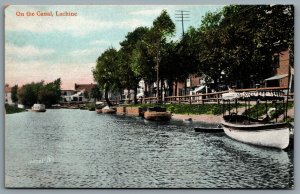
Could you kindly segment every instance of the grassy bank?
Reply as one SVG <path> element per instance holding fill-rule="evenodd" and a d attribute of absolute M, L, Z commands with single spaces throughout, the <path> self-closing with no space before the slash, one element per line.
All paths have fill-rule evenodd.
<path fill-rule="evenodd" d="M 221 115 L 223 111 L 223 109 L 227 111 L 228 112 L 229 107 L 231 111 L 234 112 L 236 108 L 234 104 L 229 105 L 224 103 L 224 107 L 222 104 L 171 104 L 138 104 L 136 105 L 127 105 L 129 106 L 145 108 L 157 106 L 159 106 L 167 109 L 167 111 L 177 114 L 193 114 L 198 115 L 202 114 L 213 115 Z M 256 105 L 253 106 L 245 112 L 242 114 L 246 114 L 251 117 L 256 118 L 257 114 L 257 108 L 258 110 L 258 115 L 259 117 L 265 114 L 265 112 L 266 108 L 264 103 Z M 278 117 L 280 115 L 284 113 L 284 109 L 283 104 L 277 104 L 277 112 L 272 112 L 271 117 L 272 118 Z M 289 102 L 288 107 L 288 109 L 292 108 L 295 104 L 293 102 Z M 273 108 L 276 106 L 273 104 L 268 104 L 267 107 L 269 111 L 269 108 Z M 244 104 L 237 104 L 237 108 L 244 107 Z"/>
<path fill-rule="evenodd" d="M 150 107 L 159 106 L 167 109 L 167 111 L 177 114 L 194 114 L 198 115 L 201 114 L 218 115 L 222 114 L 222 104 L 198 104 L 200 105 L 192 104 L 193 105 L 187 104 L 161 104 L 163 105 L 155 104 L 139 104 L 137 105 L 128 105 L 131 106 L 145 108 Z"/>
<path fill-rule="evenodd" d="M 246 115 L 251 117 L 254 118 L 262 116 L 266 114 L 266 109 L 268 110 L 271 108 L 275 108 L 276 106 L 277 111 L 272 111 L 269 116 L 270 116 L 271 119 L 277 118 L 285 112 L 285 108 L 286 104 L 282 104 L 282 103 L 276 105 L 272 103 L 267 104 L 267 105 L 264 103 L 260 103 L 255 105 L 243 113 L 243 115 Z M 289 102 L 288 105 L 288 109 L 290 109 L 294 107 L 294 102 Z"/>
<path fill-rule="evenodd" d="M 5 104 L 6 115 L 7 114 L 11 114 L 25 111 L 25 109 L 22 109 L 15 106 L 10 106 L 12 105 Z"/>

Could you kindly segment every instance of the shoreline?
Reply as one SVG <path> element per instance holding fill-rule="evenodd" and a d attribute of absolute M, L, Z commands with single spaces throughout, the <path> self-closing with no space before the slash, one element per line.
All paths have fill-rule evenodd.
<path fill-rule="evenodd" d="M 191 114 L 174 114 L 173 112 L 172 117 L 172 119 L 177 120 L 186 120 L 191 118 L 193 122 L 198 122 L 215 123 L 220 124 L 222 121 L 222 115 L 213 115 L 203 114 L 199 115 Z"/>

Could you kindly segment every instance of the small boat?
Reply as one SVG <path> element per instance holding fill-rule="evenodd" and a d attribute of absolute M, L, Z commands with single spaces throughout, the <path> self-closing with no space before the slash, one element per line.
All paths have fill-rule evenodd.
<path fill-rule="evenodd" d="M 34 104 L 31 109 L 32 111 L 37 112 L 46 112 L 46 109 L 44 104 Z"/>
<path fill-rule="evenodd" d="M 60 109 L 61 107 L 61 105 L 59 104 L 58 104 L 51 105 L 51 108 L 54 109 Z"/>
<path fill-rule="evenodd" d="M 220 133 L 225 131 L 223 130 L 222 126 L 218 125 L 217 127 L 206 127 L 200 126 L 194 127 L 195 132 L 199 132 L 212 133 Z"/>
<path fill-rule="evenodd" d="M 87 109 L 90 111 L 95 111 L 95 108 L 93 107 Z"/>
<path fill-rule="evenodd" d="M 102 108 L 102 113 L 106 113 L 111 114 L 115 113 L 117 111 L 113 108 L 108 106 L 104 106 L 106 107 Z"/>
<path fill-rule="evenodd" d="M 170 120 L 172 115 L 170 115 L 172 114 L 168 112 L 167 113 L 165 108 L 155 107 L 153 108 L 148 108 L 148 110 L 144 112 L 144 117 L 146 120 L 159 121 L 166 121 Z"/>
<path fill-rule="evenodd" d="M 262 146 L 282 149 L 286 149 L 289 145 L 290 137 L 290 128 L 288 124 L 284 122 L 277 122 L 273 122 L 269 121 L 269 117 L 266 109 L 266 118 L 262 120 L 258 119 L 258 115 L 256 119 L 252 118 L 248 115 L 238 115 L 237 112 L 230 112 L 229 108 L 229 115 L 223 115 L 223 120 L 222 124 L 225 134 L 233 139 L 244 143 Z M 274 101 L 276 99 L 283 100 L 283 97 L 274 95 L 270 92 L 266 95 L 262 95 L 258 92 L 253 95 L 245 93 L 241 94 L 234 94 L 234 91 L 229 94 L 222 95 L 224 106 L 224 101 L 228 103 L 230 108 L 230 100 L 234 100 L 236 105 L 236 111 L 237 109 L 237 100 L 240 99 L 240 100 L 244 99 L 246 105 L 246 102 L 250 103 L 250 100 L 256 100 L 256 104 L 260 100 L 264 100 L 267 107 L 267 101 L 270 100 Z M 247 109 L 248 105 L 246 107 L 245 114 Z"/>
<path fill-rule="evenodd" d="M 193 122 L 192 118 L 186 118 L 188 119 L 183 119 L 183 123 L 188 124 L 192 123 Z"/>
<path fill-rule="evenodd" d="M 288 124 L 286 123 L 266 122 L 250 118 L 246 116 L 240 115 L 227 115 L 223 117 L 224 121 L 222 123 L 225 134 L 234 139 L 244 143 L 252 144 L 262 146 L 284 149 L 288 147 L 290 138 L 290 132 Z"/>
<path fill-rule="evenodd" d="M 102 108 L 96 108 L 95 110 L 98 114 L 102 113 Z"/>

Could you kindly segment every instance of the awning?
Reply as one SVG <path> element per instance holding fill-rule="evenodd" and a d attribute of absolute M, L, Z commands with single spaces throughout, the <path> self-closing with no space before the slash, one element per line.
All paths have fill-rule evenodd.
<path fill-rule="evenodd" d="M 288 76 L 288 74 L 283 74 L 281 75 L 276 75 L 271 77 L 264 80 L 265 81 L 278 80 L 284 78 Z"/>
<path fill-rule="evenodd" d="M 195 88 L 193 92 L 195 92 L 195 93 L 200 91 L 205 88 L 205 86 L 202 86 Z"/>

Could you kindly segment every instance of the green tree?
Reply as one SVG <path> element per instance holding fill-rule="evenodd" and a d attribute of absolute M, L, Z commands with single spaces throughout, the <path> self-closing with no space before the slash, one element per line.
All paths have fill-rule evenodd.
<path fill-rule="evenodd" d="M 223 81 L 231 85 L 235 85 L 239 87 L 249 87 L 252 83 L 257 83 L 272 75 L 274 69 L 272 61 L 272 57 L 273 53 L 284 48 L 289 47 L 291 52 L 291 59 L 293 56 L 293 23 L 294 19 L 293 6 L 287 5 L 277 5 L 273 6 L 265 5 L 232 5 L 224 7 L 221 11 L 206 14 L 198 31 L 200 35 L 194 41 L 200 49 L 199 51 L 199 69 L 207 75 L 213 80 L 213 87 L 216 88 L 217 84 Z M 281 48 L 274 45 L 279 44 Z"/>
<path fill-rule="evenodd" d="M 129 90 L 133 89 L 135 94 L 134 99 L 134 103 L 136 103 L 137 99 L 136 97 L 137 93 L 138 84 L 141 79 L 151 76 L 152 72 L 149 66 L 148 57 L 145 45 L 143 41 L 148 34 L 149 30 L 147 27 L 138 27 L 133 31 L 128 33 L 124 41 L 120 42 L 121 48 L 118 52 L 119 54 L 119 61 L 121 70 L 120 73 L 120 79 L 121 77 L 123 87 Z"/>
<path fill-rule="evenodd" d="M 43 85 L 43 86 L 38 93 L 38 100 L 39 102 L 44 104 L 48 107 L 52 106 L 51 105 L 59 103 L 61 96 L 61 91 L 60 87 L 61 85 L 61 81 L 59 77 L 58 79 L 53 82 L 47 83 L 49 84 Z"/>
<path fill-rule="evenodd" d="M 34 104 L 36 103 L 40 103 L 44 104 L 48 107 L 59 102 L 61 95 L 60 87 L 61 83 L 60 78 L 53 82 L 47 83 L 49 84 L 44 84 L 44 81 L 39 82 L 35 83 L 33 82 L 29 84 L 25 84 L 20 90 L 18 94 L 18 97 L 21 103 L 28 107 L 30 107 Z"/>
<path fill-rule="evenodd" d="M 112 106 L 112 104 L 109 99 L 108 96 L 108 92 L 120 89 L 121 85 L 121 82 L 119 78 L 118 72 L 118 51 L 113 48 L 109 48 L 97 58 L 96 67 L 92 70 L 94 79 L 98 84 L 104 91 L 105 99 L 107 103 L 108 106 Z"/>
<path fill-rule="evenodd" d="M 23 85 L 18 94 L 18 97 L 21 103 L 22 104 L 28 107 L 30 107 L 34 104 L 38 102 L 38 94 L 39 92 L 42 88 L 44 84 L 44 83 L 42 80 L 41 82 L 35 83 L 34 82 L 27 84 Z"/>
<path fill-rule="evenodd" d="M 157 101 L 160 101 L 160 93 L 159 88 L 160 74 L 159 74 L 162 55 L 163 49 L 168 37 L 174 34 L 175 30 L 175 25 L 168 14 L 166 10 L 163 10 L 159 16 L 153 21 L 153 25 L 149 31 L 147 38 L 145 42 L 146 42 L 149 53 L 153 56 L 155 62 L 156 76 L 156 83 L 157 91 L 156 93 Z"/>
<path fill-rule="evenodd" d="M 18 85 L 16 85 L 12 87 L 11 92 L 11 98 L 13 103 L 19 102 L 18 101 Z"/>
<path fill-rule="evenodd" d="M 210 77 L 212 81 L 212 85 L 210 86 L 214 89 L 217 89 L 217 83 L 219 83 L 219 79 L 221 75 L 221 72 L 225 70 L 229 66 L 226 60 L 223 56 L 225 53 L 223 45 L 224 43 L 222 40 L 223 34 L 222 30 L 219 26 L 222 15 L 217 12 L 215 13 L 207 13 L 203 19 L 201 25 L 199 29 L 199 37 L 194 42 L 198 43 L 199 50 L 198 48 L 199 56 L 199 70 Z"/>
<path fill-rule="evenodd" d="M 98 85 L 94 86 L 91 90 L 91 94 L 90 94 L 93 99 L 94 97 L 95 102 L 97 100 L 101 100 L 103 94 L 100 87 L 98 86 L 100 85 Z"/>
<path fill-rule="evenodd" d="M 85 90 L 83 94 L 84 98 L 89 99 L 90 97 L 88 91 Z"/>

